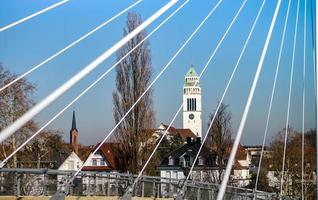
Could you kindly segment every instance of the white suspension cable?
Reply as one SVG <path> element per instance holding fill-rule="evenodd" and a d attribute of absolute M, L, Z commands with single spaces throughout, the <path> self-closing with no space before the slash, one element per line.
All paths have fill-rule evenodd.
<path fill-rule="evenodd" d="M 285 129 L 284 149 L 283 152 L 283 159 L 281 175 L 281 178 L 280 193 L 282 199 L 283 192 L 284 174 L 285 167 L 286 153 L 287 143 L 289 128 L 289 122 L 290 108 L 292 92 L 293 80 L 294 67 L 295 59 L 296 40 L 297 38 L 298 21 L 299 13 L 299 0 L 297 2 L 296 25 L 295 23 L 295 26 L 294 39 L 293 44 L 292 63 L 290 77 L 289 89 L 288 102 L 286 122 Z"/>
<path fill-rule="evenodd" d="M 159 17 L 180 0 L 171 0 L 159 10 L 126 36 L 102 54 L 78 73 L 53 92 L 43 100 L 37 104 L 23 115 L 17 120 L 3 130 L 0 134 L 0 144 L 7 138 L 20 128 L 26 123 L 39 113 L 63 94 L 98 66 L 129 41 L 148 26 Z"/>
<path fill-rule="evenodd" d="M 117 128 L 123 121 L 127 116 L 133 109 L 141 99 L 148 91 L 157 80 L 165 71 L 180 53 L 184 48 L 191 40 L 194 36 L 201 28 L 210 15 L 214 12 L 214 8 L 209 14 L 199 25 L 195 30 L 185 42 L 178 50 L 154 79 L 148 86 L 145 90 L 130 108 L 125 114 L 113 128 L 107 135 L 103 140 L 90 155 L 86 160 L 81 166 L 70 179 L 69 183 L 71 183 L 73 180 L 78 174 L 82 169 L 88 161 L 92 155 L 94 155 L 100 148 L 114 132 Z M 220 0 L 221 3 L 224 0 Z"/>
<path fill-rule="evenodd" d="M 317 60 L 316 62 L 315 50 L 316 46 L 315 41 L 315 31 L 314 20 L 315 22 L 314 17 L 314 10 L 313 1 L 315 1 L 316 0 L 312 0 L 310 1 L 311 5 L 310 4 L 311 10 L 310 9 L 311 18 L 311 35 L 312 50 L 313 66 L 313 73 L 314 77 L 313 75 L 314 85 L 314 89 L 315 99 L 317 95 L 316 90 L 316 64 Z M 318 193 L 317 194 L 318 196 Z"/>
<path fill-rule="evenodd" d="M 220 189 L 218 193 L 217 200 L 222 200 L 224 196 L 226 188 L 230 175 L 234 161 L 237 150 L 242 134 L 245 124 L 246 120 L 254 94 L 259 77 L 262 69 L 264 60 L 267 52 L 268 47 L 272 34 L 276 21 L 279 9 L 280 9 L 281 1 L 282 0 L 278 0 L 273 18 L 272 19 L 270 27 L 261 56 L 257 69 L 253 82 L 247 101 L 239 128 L 233 145 L 229 159 L 227 164 L 226 169 L 221 185 Z"/>
<path fill-rule="evenodd" d="M 274 97 L 276 91 L 276 87 L 277 79 L 280 67 L 281 61 L 281 57 L 284 44 L 285 37 L 286 31 L 287 26 L 289 17 L 290 10 L 291 0 L 289 0 L 288 5 L 286 16 L 284 24 L 283 32 L 280 46 L 278 59 L 276 67 L 275 75 L 272 89 L 270 101 L 269 106 L 266 123 L 263 140 L 262 142 L 262 146 L 259 164 L 256 178 L 255 187 L 255 191 L 257 191 L 257 186 L 258 184 L 260 171 L 263 157 L 266 140 L 267 136 L 270 118 L 272 109 L 272 105 Z"/>
<path fill-rule="evenodd" d="M 217 114 L 224 99 L 230 85 L 234 77 L 241 60 L 248 44 L 251 37 L 254 31 L 256 25 L 261 14 L 266 1 L 267 0 L 263 0 L 262 4 L 255 19 L 251 29 L 246 40 L 242 50 L 237 61 L 229 79 L 224 91 L 218 104 L 214 114 L 208 128 L 206 132 L 203 140 L 198 151 L 188 174 L 183 184 L 185 188 L 186 184 L 186 183 L 190 177 L 192 171 L 201 151 L 206 140 L 208 136 L 210 129 L 211 129 L 214 122 Z"/>
<path fill-rule="evenodd" d="M 304 172 L 305 174 L 304 165 L 304 160 L 305 154 L 304 156 L 305 138 L 305 103 L 306 97 L 305 99 L 306 91 L 306 49 L 306 34 L 307 34 L 306 30 L 307 26 L 306 22 L 307 12 L 306 5 L 307 7 L 307 0 L 304 0 L 304 31 L 303 50 L 303 87 L 302 106 L 302 164 L 301 162 L 302 168 L 301 187 L 302 200 L 304 200 Z"/>
<path fill-rule="evenodd" d="M 55 8 L 69 1 L 70 0 L 64 0 L 60 2 L 46 8 L 33 14 L 19 20 L 3 27 L 1 29 L 0 27 L 0 32 L 4 31 L 13 27 L 21 23 L 26 21 L 39 15 L 53 9 L 54 8 Z"/>
<path fill-rule="evenodd" d="M 40 63 L 33 67 L 29 70 L 12 81 L 4 86 L 0 88 L 0 92 L 4 90 L 19 80 L 23 78 L 29 74 L 55 58 L 66 51 L 80 42 L 94 33 L 114 20 L 135 6 L 139 4 L 142 0 L 139 0 L 134 3 L 111 18 L 104 22 L 100 25 L 95 28 L 86 34 L 79 38 L 56 53 L 51 56 Z"/>
<path fill-rule="evenodd" d="M 163 139 L 164 139 L 173 123 L 182 109 L 183 105 L 183 102 L 179 107 L 173 118 L 170 122 L 168 126 L 161 137 L 159 141 L 156 145 L 154 149 L 149 157 L 145 163 L 142 169 L 139 173 L 137 177 L 134 181 L 131 187 L 132 189 L 134 186 L 138 181 L 142 175 L 145 169 L 152 158 L 154 154 L 160 145 Z M 246 0 L 245 1 L 239 10 L 237 15 L 236 15 L 234 19 L 231 23 L 228 28 L 219 42 L 217 46 L 213 52 L 211 58 L 210 56 L 209 60 L 200 74 L 198 79 L 194 84 L 195 86 L 198 82 L 198 81 L 204 73 L 205 69 L 206 69 L 217 51 L 222 43 L 227 34 L 231 28 L 238 15 L 245 4 L 246 2 Z M 222 1 L 218 1 L 220 2 L 215 6 L 211 12 L 219 5 Z M 191 90 L 193 89 L 192 87 Z"/>
<path fill-rule="evenodd" d="M 0 168 L 1 168 L 6 164 L 9 159 L 19 151 L 28 143 L 42 131 L 49 125 L 73 104 L 85 94 L 92 88 L 100 81 L 112 70 L 137 48 L 146 40 L 158 30 L 171 18 L 181 10 L 189 1 L 190 0 L 187 0 L 172 13 L 162 22 L 151 32 L 134 47 L 119 60 L 113 65 L 97 79 L 90 85 L 81 93 L 66 106 L 50 120 L 44 125 L 34 134 L 29 138 L 21 145 L 7 157 L 0 163 Z"/>

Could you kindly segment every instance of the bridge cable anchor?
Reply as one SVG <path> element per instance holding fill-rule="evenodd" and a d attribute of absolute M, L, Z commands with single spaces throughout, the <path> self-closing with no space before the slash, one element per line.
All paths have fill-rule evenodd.
<path fill-rule="evenodd" d="M 124 194 L 122 198 L 122 200 L 132 200 L 132 196 L 133 190 L 134 181 L 133 176 L 130 176 L 129 180 L 128 185 Z"/>
<path fill-rule="evenodd" d="M 185 181 L 181 181 L 181 179 L 178 184 L 178 188 L 180 189 L 179 191 L 174 198 L 174 200 L 183 200 L 185 195 L 185 190 L 186 186 Z"/>
<path fill-rule="evenodd" d="M 67 181 L 67 179 L 64 183 L 65 186 L 63 191 L 63 189 L 60 189 L 64 187 L 59 188 L 50 199 L 51 200 L 65 200 L 65 198 L 71 186 L 72 182 L 72 179 L 71 181 Z"/>

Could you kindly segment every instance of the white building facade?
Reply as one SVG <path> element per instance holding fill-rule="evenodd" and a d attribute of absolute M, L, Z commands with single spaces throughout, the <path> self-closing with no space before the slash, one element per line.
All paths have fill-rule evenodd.
<path fill-rule="evenodd" d="M 75 152 L 73 151 L 65 160 L 60 166 L 58 169 L 58 170 L 69 171 L 77 171 L 83 163 L 83 162 Z M 63 191 L 67 188 L 65 188 L 65 183 L 67 182 L 69 177 L 66 175 L 58 175 L 57 177 L 58 185 L 58 189 L 59 189 Z"/>
<path fill-rule="evenodd" d="M 199 77 L 192 65 L 185 77 L 185 80 L 183 90 L 183 128 L 185 129 L 189 129 L 198 137 L 202 137 L 202 124 L 201 113 L 202 109 L 201 98 L 201 88 L 199 84 Z"/>
<path fill-rule="evenodd" d="M 59 170 L 66 170 L 77 171 L 83 163 L 83 162 L 75 152 L 73 151 L 66 159 L 61 165 L 58 169 Z"/>

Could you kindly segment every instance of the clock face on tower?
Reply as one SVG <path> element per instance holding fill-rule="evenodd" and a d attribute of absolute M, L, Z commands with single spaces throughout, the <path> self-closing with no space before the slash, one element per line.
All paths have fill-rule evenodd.
<path fill-rule="evenodd" d="M 189 114 L 189 119 L 192 120 L 194 119 L 194 114 Z"/>

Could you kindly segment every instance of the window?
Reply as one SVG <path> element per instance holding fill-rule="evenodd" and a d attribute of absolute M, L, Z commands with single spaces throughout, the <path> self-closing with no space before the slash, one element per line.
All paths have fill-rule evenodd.
<path fill-rule="evenodd" d="M 191 166 L 190 161 L 190 157 L 189 156 L 185 156 L 185 167 L 190 166 Z"/>
<path fill-rule="evenodd" d="M 173 173 L 172 178 L 178 179 L 176 178 L 178 178 L 177 174 L 178 176 L 177 171 L 173 171 Z"/>
<path fill-rule="evenodd" d="M 192 107 L 193 103 L 191 102 L 193 102 L 191 97 L 190 102 L 190 109 L 192 112 Z"/>
<path fill-rule="evenodd" d="M 199 157 L 199 161 L 198 165 L 204 165 L 204 160 L 202 156 Z"/>
<path fill-rule="evenodd" d="M 69 166 L 68 166 L 70 170 L 73 170 L 74 168 L 74 161 L 69 161 Z"/>
<path fill-rule="evenodd" d="M 187 152 L 186 154 L 181 157 L 182 161 L 183 167 L 186 167 L 191 166 L 190 157 Z"/>
<path fill-rule="evenodd" d="M 170 156 L 169 159 L 169 165 L 174 165 L 174 160 L 172 156 Z"/>
<path fill-rule="evenodd" d="M 187 102 L 187 111 L 191 110 L 190 109 L 190 99 L 188 97 Z"/>
<path fill-rule="evenodd" d="M 106 162 L 104 158 L 102 158 L 101 161 L 101 165 L 104 166 L 106 165 Z"/>
<path fill-rule="evenodd" d="M 196 98 L 188 98 L 187 101 L 187 110 L 190 111 L 196 111 L 197 107 L 196 109 Z"/>
<path fill-rule="evenodd" d="M 171 178 L 171 173 L 172 172 L 168 171 L 166 173 L 166 178 Z"/>
<path fill-rule="evenodd" d="M 192 104 L 192 98 L 190 98 L 190 111 L 192 111 L 192 106 L 193 102 Z"/>
<path fill-rule="evenodd" d="M 190 109 L 188 110 L 192 111 L 192 98 L 190 98 L 190 107 L 189 105 Z"/>
<path fill-rule="evenodd" d="M 92 160 L 92 165 L 95 166 L 97 166 L 97 160 L 95 159 Z"/>
<path fill-rule="evenodd" d="M 181 157 L 179 163 L 180 166 L 185 167 L 185 161 L 184 157 Z"/>

